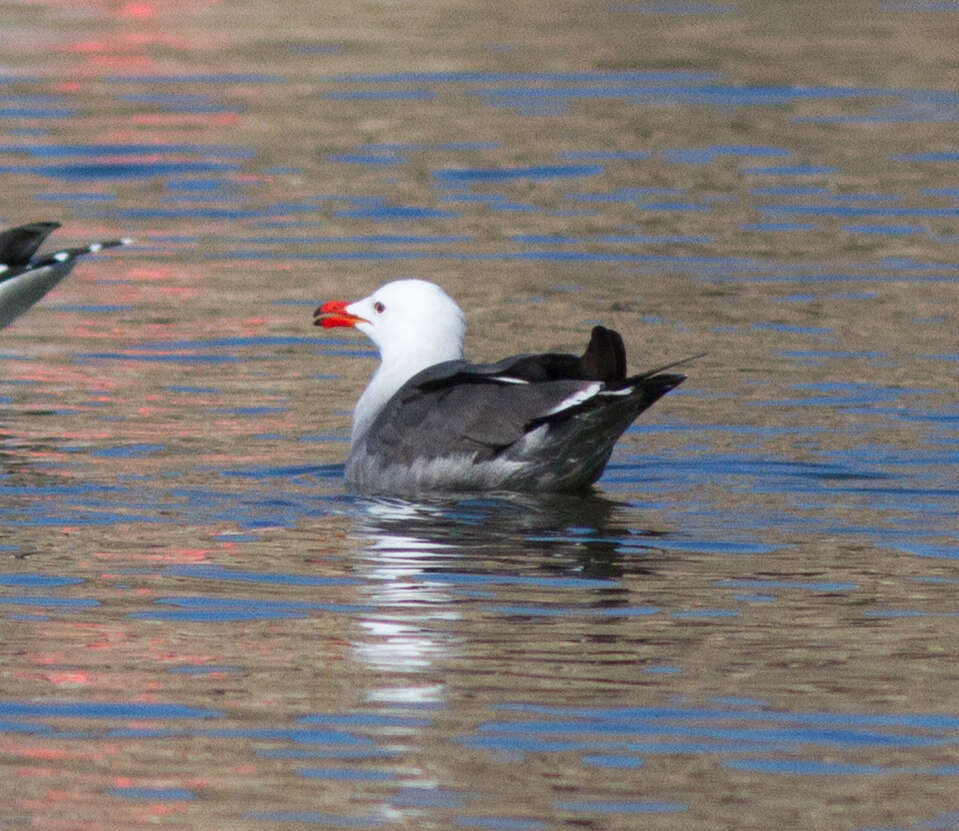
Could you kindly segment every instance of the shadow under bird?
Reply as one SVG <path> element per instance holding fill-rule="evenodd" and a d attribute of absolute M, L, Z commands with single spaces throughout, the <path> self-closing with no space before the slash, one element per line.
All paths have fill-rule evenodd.
<path fill-rule="evenodd" d="M 61 249 L 47 254 L 37 254 L 37 250 L 49 234 L 61 225 L 56 222 L 35 222 L 0 232 L 0 328 L 5 327 L 39 300 L 69 273 L 79 257 L 113 247 L 129 244 L 132 240 L 128 238 L 95 242 L 84 246 Z"/>
<path fill-rule="evenodd" d="M 379 349 L 381 362 L 355 406 L 350 452 L 345 467 L 346 483 L 359 492 L 401 495 L 450 491 L 583 492 L 600 477 L 618 438 L 643 411 L 686 379 L 682 374 L 664 372 L 693 358 L 627 377 L 625 348 L 618 332 L 596 325 L 583 356 L 555 353 L 517 355 L 489 364 L 472 364 L 463 359 L 464 314 L 439 286 L 422 280 L 406 279 L 387 283 L 370 296 L 355 302 L 329 301 L 314 311 L 315 326 L 355 328 L 369 337 Z"/>

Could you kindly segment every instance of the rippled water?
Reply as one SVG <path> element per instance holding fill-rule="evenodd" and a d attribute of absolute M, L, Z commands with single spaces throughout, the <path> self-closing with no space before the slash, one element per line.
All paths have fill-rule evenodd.
<path fill-rule="evenodd" d="M 4 224 L 59 218 L 59 243 L 131 235 L 136 245 L 89 258 L 40 305 L 0 333 L 0 827 L 93 828 L 710 828 L 959 829 L 959 697 L 956 683 L 959 570 L 959 161 L 956 3 L 853 3 L 830 7 L 700 3 L 523 4 L 511 10 L 475 4 L 170 4 L 117 3 L 6 5 L 0 49 L 0 170 Z M 440 281 L 468 312 L 467 352 L 481 361 L 535 349 L 580 350 L 597 320 L 621 330 L 636 370 L 704 351 L 683 386 L 659 402 L 624 437 L 589 498 L 473 497 L 418 503 L 357 498 L 342 483 L 351 409 L 376 359 L 366 340 L 312 329 L 310 312 L 320 299 L 353 299 L 400 275 Z"/>

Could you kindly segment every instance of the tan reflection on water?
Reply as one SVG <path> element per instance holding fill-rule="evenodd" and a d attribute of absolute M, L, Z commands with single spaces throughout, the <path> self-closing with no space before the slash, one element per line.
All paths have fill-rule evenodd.
<path fill-rule="evenodd" d="M 692 752 L 613 749 L 601 729 L 580 745 L 514 752 L 482 744 L 514 720 L 538 721 L 520 739 L 550 739 L 550 717 L 508 707 L 723 709 L 793 714 L 852 715 L 957 714 L 953 556 L 915 557 L 892 544 L 904 538 L 955 553 L 956 521 L 943 506 L 955 488 L 956 162 L 913 155 L 956 151 L 957 15 L 894 3 L 697 5 L 695 10 L 626 3 L 192 3 L 45 3 L 5 6 L 0 56 L 10 108 L 33 110 L 0 118 L 5 222 L 61 218 L 65 240 L 131 234 L 136 247 L 86 262 L 43 303 L 2 334 L 2 574 L 79 578 L 80 584 L 2 588 L 4 597 L 53 597 L 52 605 L 4 605 L 0 623 L 0 701 L 177 703 L 223 714 L 209 719 L 25 717 L 0 730 L 0 826 L 47 828 L 374 827 L 449 828 L 473 819 L 499 828 L 918 828 L 955 822 L 955 727 L 891 726 L 882 745 L 800 740 L 798 747 Z M 362 296 L 387 279 L 412 275 L 441 282 L 468 312 L 468 353 L 479 360 L 539 349 L 581 349 L 595 319 L 622 330 L 635 369 L 706 350 L 683 389 L 658 403 L 623 440 L 600 496 L 572 512 L 498 508 L 462 524 L 437 509 L 350 501 L 333 467 L 344 459 L 351 407 L 374 365 L 361 339 L 326 342 L 309 324 L 313 302 Z M 862 95 L 802 95 L 770 106 L 684 95 L 573 95 L 540 116 L 490 91 L 625 84 L 562 75 L 635 71 L 694 73 L 676 87 L 863 91 Z M 152 146 L 131 160 L 226 165 L 224 170 L 128 178 L 73 179 L 44 165 L 130 163 L 124 144 Z M 596 164 L 601 173 L 444 187 L 436 170 Z M 724 764 L 754 758 L 876 765 L 883 774 L 781 775 Z M 833 464 L 836 476 L 722 475 L 723 463 Z M 859 406 L 789 405 L 834 384 L 890 393 Z M 252 604 L 251 619 L 164 618 L 191 597 L 205 609 Z M 900 214 L 767 214 L 781 205 L 889 207 Z M 418 221 L 379 221 L 352 213 L 376 203 L 436 211 Z M 113 144 L 101 157 L 37 156 L 31 147 Z M 333 719 L 340 739 L 304 740 L 310 716 Z M 194 799 L 117 796 L 134 787 L 188 790 Z M 669 151 L 754 147 L 680 164 Z M 354 164 L 341 157 L 363 152 L 398 157 L 395 164 Z M 706 543 L 754 543 L 755 553 L 707 553 Z M 640 758 L 635 767 L 588 764 L 589 754 Z M 755 722 L 706 718 L 704 729 L 749 730 Z M 800 177 L 757 170 L 803 164 L 820 170 Z M 761 222 L 798 223 L 789 231 L 744 231 Z M 865 475 L 860 489 L 843 486 L 848 473 Z M 918 226 L 903 234 L 868 225 Z"/>

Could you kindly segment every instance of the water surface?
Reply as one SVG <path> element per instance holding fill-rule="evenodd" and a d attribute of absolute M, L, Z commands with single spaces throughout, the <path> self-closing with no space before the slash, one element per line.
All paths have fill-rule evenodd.
<path fill-rule="evenodd" d="M 9 6 L 0 51 L 0 160 L 5 224 L 59 218 L 61 243 L 129 234 L 136 245 L 89 258 L 40 305 L 0 334 L 0 744 L 0 826 L 42 828 L 757 828 L 956 828 L 959 712 L 955 686 L 959 520 L 957 97 L 954 3 L 856 3 L 816 10 L 709 3 L 535 4 L 499 11 L 434 4 L 302 7 L 49 4 Z M 469 356 L 485 361 L 515 352 L 581 349 L 596 321 L 620 330 L 636 370 L 706 351 L 687 380 L 626 432 L 594 494 L 583 499 L 474 495 L 418 502 L 358 498 L 342 482 L 352 406 L 376 360 L 363 338 L 311 328 L 311 310 L 321 299 L 362 297 L 384 281 L 410 275 L 441 282 L 467 311 Z"/>

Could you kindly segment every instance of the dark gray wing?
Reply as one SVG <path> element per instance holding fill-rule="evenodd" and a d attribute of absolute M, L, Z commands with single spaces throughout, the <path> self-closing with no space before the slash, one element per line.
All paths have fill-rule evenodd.
<path fill-rule="evenodd" d="M 684 380 L 686 376 L 662 372 L 691 358 L 626 379 L 626 357 L 622 339 L 615 331 L 596 325 L 583 356 L 560 353 L 513 356 L 491 364 L 472 364 L 466 361 L 452 361 L 431 366 L 407 381 L 377 416 L 363 440 L 365 447 L 360 451 L 376 458 L 381 466 L 411 465 L 414 461 L 467 453 L 478 464 L 507 452 L 529 432 L 547 423 L 562 445 L 564 435 L 575 442 L 577 434 L 590 433 L 598 446 L 611 447 L 616 438 L 644 410 Z"/>
<path fill-rule="evenodd" d="M 408 381 L 391 399 L 376 418 L 365 436 L 365 452 L 377 457 L 380 465 L 409 465 L 416 460 L 463 454 L 471 454 L 476 462 L 490 460 L 521 439 L 535 420 L 596 383 L 591 381 L 560 380 L 535 383 L 513 380 L 494 369 L 509 362 L 479 366 L 456 361 L 431 367 Z"/>

